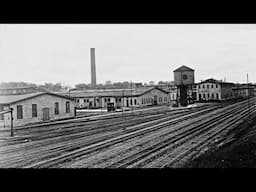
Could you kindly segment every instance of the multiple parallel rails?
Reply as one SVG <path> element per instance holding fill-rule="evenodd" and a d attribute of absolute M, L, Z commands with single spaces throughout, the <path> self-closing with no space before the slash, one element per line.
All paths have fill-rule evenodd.
<path fill-rule="evenodd" d="M 47 130 L 42 135 L 41 128 L 34 129 L 36 135 L 32 135 L 30 138 L 37 138 L 35 141 L 22 143 L 0 147 L 0 167 L 18 167 L 25 166 L 28 164 L 58 156 L 64 153 L 78 149 L 85 146 L 90 146 L 94 144 L 132 132 L 142 129 L 151 125 L 157 125 L 161 123 L 172 121 L 172 123 L 177 123 L 186 118 L 185 114 L 189 114 L 193 111 L 199 111 L 198 115 L 208 111 L 216 109 L 217 105 L 212 107 L 203 107 L 191 110 L 171 111 L 167 111 L 159 113 L 153 112 L 144 114 L 130 115 L 127 120 L 123 120 L 123 116 L 111 119 L 107 123 L 106 119 L 100 119 L 94 122 L 94 128 L 91 121 L 81 122 L 82 129 L 73 133 L 68 132 L 64 132 L 69 129 L 78 130 L 77 124 L 64 125 L 60 131 L 61 134 L 56 136 L 56 132 Z M 102 127 L 99 126 L 102 120 Z M 55 130 L 55 127 L 51 129 Z M 3 146 L 2 142 L 1 146 Z"/>
<path fill-rule="evenodd" d="M 37 139 L 45 134 L 52 133 L 52 131 L 67 130 L 70 128 L 70 132 L 82 131 L 76 128 L 81 127 L 83 129 L 84 125 L 93 124 L 97 123 L 97 128 L 101 126 L 101 124 L 108 123 L 104 125 L 111 126 L 111 121 L 113 125 L 117 121 L 127 120 L 130 118 L 134 118 L 135 116 L 139 117 L 139 116 L 143 117 L 153 115 L 168 114 L 170 115 L 175 113 L 176 114 L 180 112 L 189 111 L 188 109 L 183 109 L 171 110 L 168 108 L 158 107 L 155 109 L 144 109 L 143 111 L 139 110 L 133 112 L 117 113 L 113 113 L 80 118 L 64 120 L 42 123 L 34 124 L 23 126 L 15 127 L 15 134 L 16 136 L 12 138 L 8 138 L 10 130 L 6 128 L 0 130 L 0 147 L 1 145 L 1 141 L 9 145 L 13 143 L 14 144 L 18 143 L 19 141 L 23 141 L 27 138 L 34 141 L 34 139 L 30 137 L 34 134 L 34 135 L 38 135 Z M 207 105 L 199 107 L 200 108 L 208 107 Z M 8 143 L 6 142 L 8 139 Z"/>
<path fill-rule="evenodd" d="M 235 103 L 226 103 L 210 106 L 206 106 L 190 109 L 184 109 L 175 111 L 165 110 L 145 111 L 98 117 L 76 119 L 75 121 L 71 121 L 54 123 L 31 128 L 30 127 L 19 129 L 20 140 L 0 141 L 0 167 L 20 167 L 31 168 L 54 167 L 97 167 L 108 168 L 159 167 L 172 167 L 177 166 L 196 155 L 224 131 L 232 128 L 245 119 L 248 114 L 248 109 L 251 113 L 255 113 L 255 100 L 254 98 L 249 101 L 242 101 Z M 250 110 L 246 105 L 250 103 Z"/>
<path fill-rule="evenodd" d="M 192 154 L 196 154 L 205 146 L 213 141 L 213 139 L 226 129 L 231 129 L 246 118 L 249 110 L 253 113 L 255 112 L 255 106 L 251 106 L 250 109 L 246 106 L 241 106 L 240 104 L 228 107 L 223 110 L 220 110 L 204 115 L 184 124 L 178 125 L 173 129 L 164 129 L 157 134 L 149 135 L 141 141 L 131 140 L 130 143 L 123 143 L 123 146 L 117 146 L 103 152 L 98 155 L 94 154 L 91 156 L 84 156 L 82 160 L 68 165 L 68 167 L 98 167 L 103 168 L 107 167 L 112 168 L 123 168 L 160 167 L 172 166 L 176 162 L 180 162 L 181 159 L 188 158 Z M 213 118 L 208 118 L 210 114 Z"/>
<path fill-rule="evenodd" d="M 241 109 L 245 102 L 240 103 L 236 104 L 217 110 L 212 108 L 205 109 L 187 114 L 170 120 L 152 125 L 148 124 L 144 127 L 140 127 L 137 129 L 130 128 L 131 132 L 126 133 L 116 137 L 96 143 L 92 145 L 86 146 L 68 153 L 49 159 L 39 162 L 33 164 L 25 167 L 55 167 L 60 165 L 64 162 L 81 157 L 82 157 L 82 166 L 93 167 L 132 167 L 131 164 L 140 160 L 155 152 L 162 148 L 164 144 L 166 144 L 164 147 L 170 145 L 170 141 L 167 145 L 165 142 L 170 140 L 170 137 L 164 141 L 160 140 L 157 145 L 161 145 L 160 148 L 156 145 L 150 147 L 152 148 L 144 148 L 145 143 L 131 146 L 128 150 L 137 149 L 138 145 L 140 150 L 135 154 L 139 156 L 134 159 L 133 153 L 132 155 L 128 152 L 123 153 L 124 149 L 125 148 L 135 141 L 140 141 L 144 142 L 147 135 L 149 138 L 147 142 L 157 141 L 156 134 L 161 131 L 160 137 L 164 137 L 169 134 L 165 132 L 170 132 L 174 133 L 179 136 L 177 140 L 184 138 L 185 136 L 177 132 L 180 131 L 187 136 L 193 133 L 187 126 L 192 125 L 191 119 L 194 121 L 193 124 L 197 129 L 197 130 L 206 123 L 210 116 L 214 116 L 216 118 L 210 122 L 214 122 L 218 118 L 229 113 L 232 115 L 233 114 Z M 120 152 L 126 156 L 128 153 L 128 157 L 124 158 L 130 163 L 120 163 Z M 99 156 L 105 150 L 107 154 L 113 154 L 111 158 L 105 159 Z M 91 166 L 90 164 L 85 165 L 84 160 L 88 161 L 91 156 L 91 162 L 95 165 Z M 110 165 L 105 162 L 113 162 L 113 158 L 119 159 L 117 162 Z M 119 146 L 119 153 L 115 151 L 115 145 L 121 145 L 122 147 Z M 169 127 L 176 125 L 177 124 L 175 131 Z M 189 119 L 184 125 L 180 126 L 180 124 Z M 97 161 L 103 162 L 103 166 Z M 194 123 L 200 123 L 195 126 Z M 209 114 L 202 115 L 207 112 Z M 146 152 L 146 155 L 141 155 Z M 186 128 L 186 131 L 183 130 Z"/>

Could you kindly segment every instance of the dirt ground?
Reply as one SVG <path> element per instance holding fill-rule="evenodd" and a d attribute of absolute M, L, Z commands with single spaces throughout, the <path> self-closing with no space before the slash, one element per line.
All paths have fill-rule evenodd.
<path fill-rule="evenodd" d="M 212 151 L 209 151 L 200 156 L 188 163 L 183 167 L 188 168 L 256 168 L 256 119 L 254 116 L 251 120 L 246 122 L 235 130 L 236 131 L 235 136 L 235 140 L 231 143 L 230 143 Z"/>

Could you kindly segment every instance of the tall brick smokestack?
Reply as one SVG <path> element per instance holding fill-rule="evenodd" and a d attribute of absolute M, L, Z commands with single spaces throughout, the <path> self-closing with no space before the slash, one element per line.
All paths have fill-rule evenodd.
<path fill-rule="evenodd" d="M 96 88 L 96 73 L 95 58 L 95 48 L 91 48 L 90 50 L 91 56 L 91 84 L 92 88 Z"/>

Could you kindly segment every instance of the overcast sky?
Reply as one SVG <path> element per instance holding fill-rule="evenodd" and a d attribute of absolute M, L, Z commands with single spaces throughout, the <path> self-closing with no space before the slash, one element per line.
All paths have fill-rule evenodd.
<path fill-rule="evenodd" d="M 0 24 L 0 65 L 1 69 L 0 82 L 17 81 L 22 81 L 40 84 L 47 82 L 51 82 L 55 83 L 60 82 L 73 86 L 78 83 L 90 83 L 90 48 L 95 48 L 96 58 L 97 83 L 104 83 L 108 80 L 115 82 L 123 81 L 148 82 L 152 80 L 156 82 L 161 81 L 173 81 L 173 70 L 182 65 L 187 65 L 195 70 L 195 82 L 209 78 L 222 79 L 226 78 L 226 81 L 237 82 L 246 82 L 246 73 L 249 73 L 249 81 L 256 82 L 256 24 L 64 24 Z"/>

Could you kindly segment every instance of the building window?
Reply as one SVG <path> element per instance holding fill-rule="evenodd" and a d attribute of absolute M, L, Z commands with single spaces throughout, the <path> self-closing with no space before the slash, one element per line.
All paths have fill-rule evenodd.
<path fill-rule="evenodd" d="M 143 97 L 141 100 L 143 105 L 144 104 L 143 100 L 144 101 Z"/>
<path fill-rule="evenodd" d="M 134 105 L 136 105 L 136 98 L 134 101 Z"/>
<path fill-rule="evenodd" d="M 200 89 L 200 85 L 198 85 L 199 90 Z"/>
<path fill-rule="evenodd" d="M 209 89 L 209 85 L 207 85 L 207 89 Z"/>
<path fill-rule="evenodd" d="M 22 105 L 17 105 L 17 119 L 23 119 L 23 112 Z"/>
<path fill-rule="evenodd" d="M 216 99 L 219 99 L 218 93 L 216 93 Z"/>
<path fill-rule="evenodd" d="M 132 99 L 131 97 L 130 104 L 131 106 L 132 104 Z"/>
<path fill-rule="evenodd" d="M 32 104 L 32 117 L 37 117 L 37 104 Z"/>
<path fill-rule="evenodd" d="M 59 103 L 57 102 L 54 103 L 55 108 L 54 109 L 54 113 L 55 115 L 59 114 Z"/>
<path fill-rule="evenodd" d="M 79 99 L 77 99 L 77 103 L 79 103 Z"/>
<path fill-rule="evenodd" d="M 218 85 L 216 83 L 216 88 L 218 88 Z"/>
<path fill-rule="evenodd" d="M 108 102 L 110 102 L 110 98 L 108 98 Z"/>
<path fill-rule="evenodd" d="M 202 85 L 203 90 L 204 89 L 204 85 Z"/>
<path fill-rule="evenodd" d="M 86 99 L 84 99 L 84 104 L 86 101 Z"/>
<path fill-rule="evenodd" d="M 212 92 L 212 99 L 214 99 L 214 94 Z"/>
<path fill-rule="evenodd" d="M 104 101 L 107 102 L 107 99 L 105 97 Z"/>
<path fill-rule="evenodd" d="M 70 113 L 70 102 L 68 101 L 66 101 L 66 113 Z"/>

